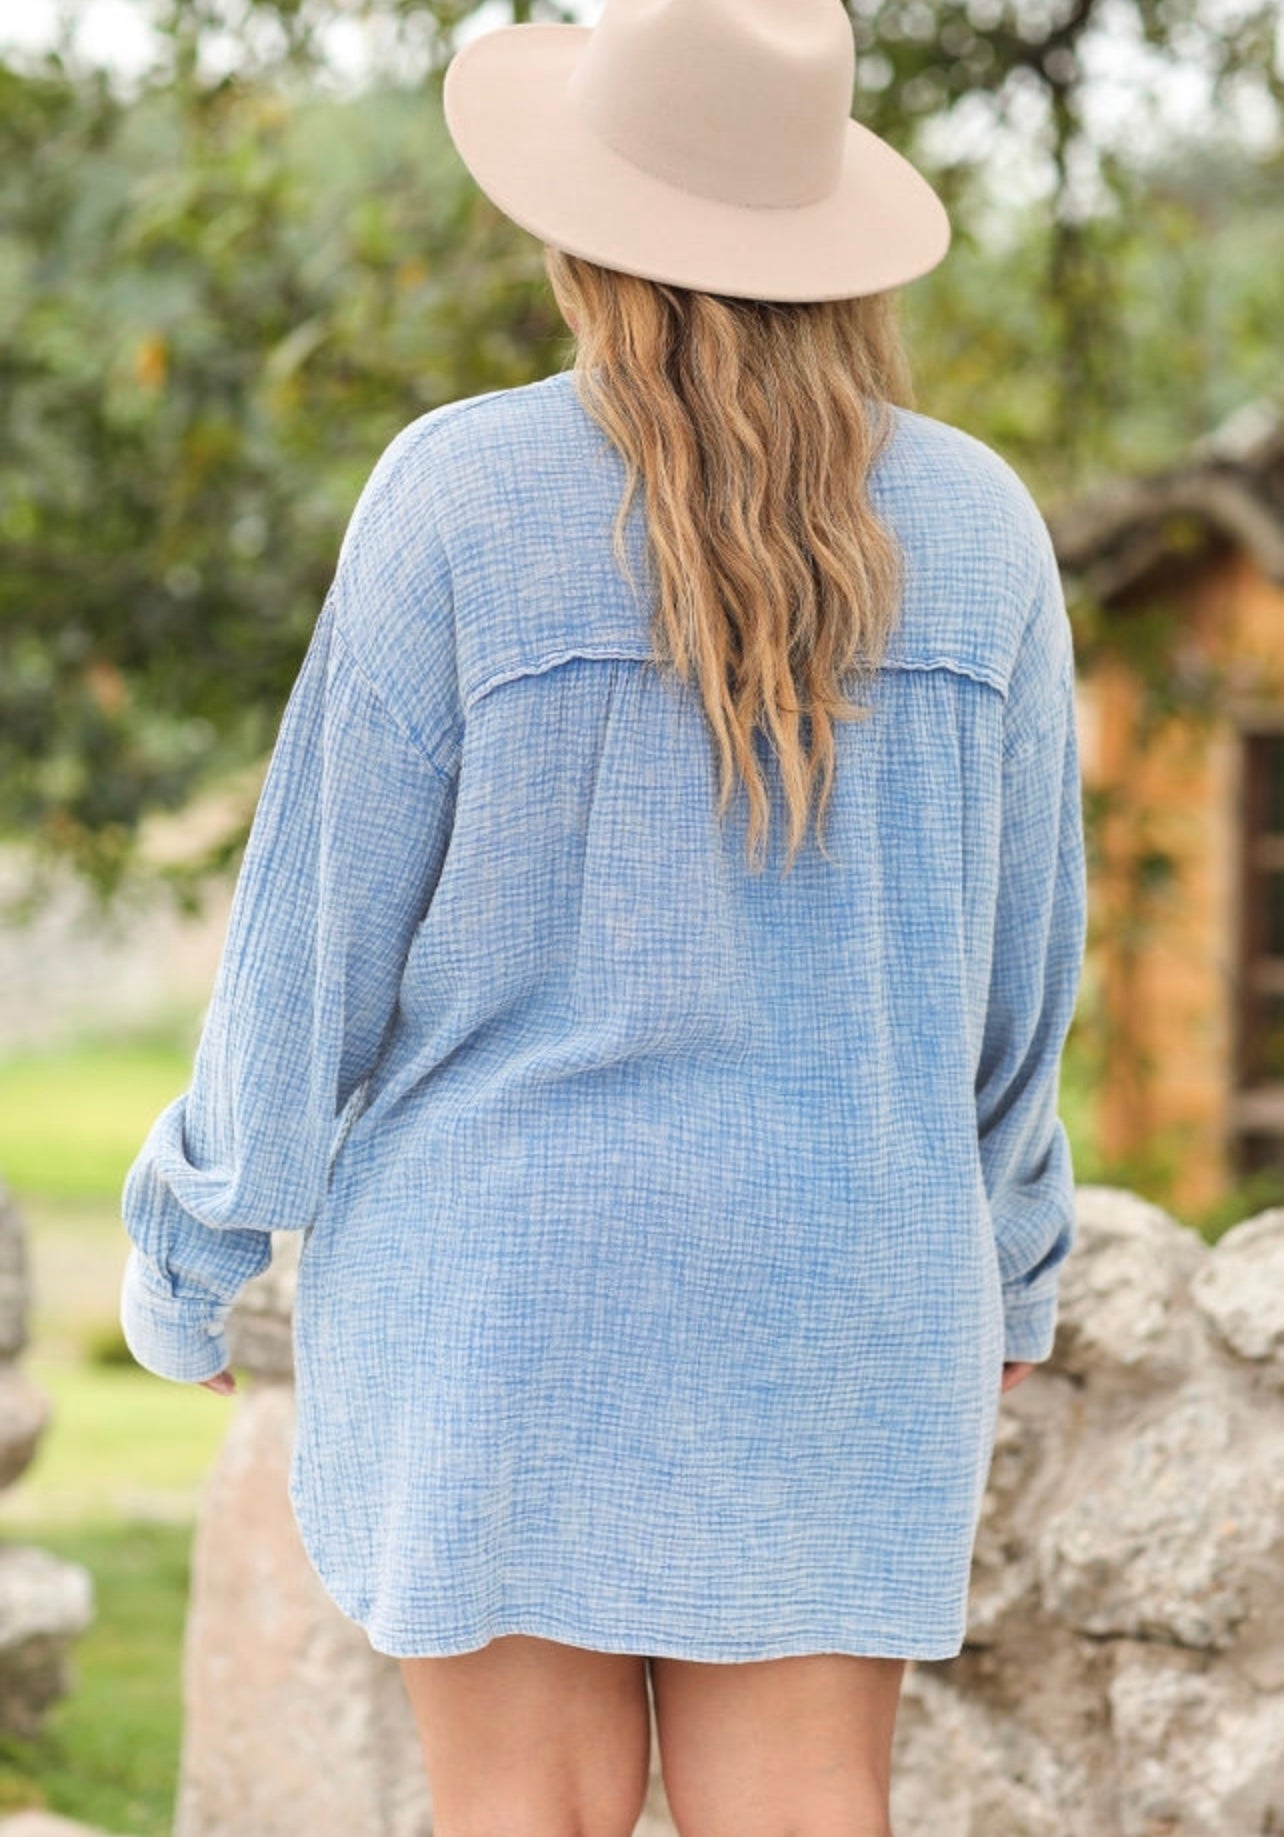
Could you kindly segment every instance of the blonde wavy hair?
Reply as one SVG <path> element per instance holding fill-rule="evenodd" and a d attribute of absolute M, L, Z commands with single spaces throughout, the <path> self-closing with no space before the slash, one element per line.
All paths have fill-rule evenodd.
<path fill-rule="evenodd" d="M 774 302 L 723 296 L 652 281 L 604 267 L 545 244 L 544 269 L 576 344 L 572 367 L 578 397 L 627 462 L 627 482 L 614 527 L 614 552 L 631 582 L 623 528 L 639 483 L 644 487 L 650 550 L 660 588 L 652 624 L 655 663 L 685 682 L 695 675 L 719 760 L 719 818 L 725 814 L 739 776 L 749 799 L 748 859 L 752 872 L 764 865 L 771 805 L 753 743 L 755 728 L 768 736 L 778 759 L 789 817 L 787 874 L 802 844 L 815 797 L 816 836 L 825 860 L 824 822 L 835 772 L 834 720 L 863 720 L 872 710 L 844 698 L 839 679 L 854 671 L 860 683 L 877 668 L 898 618 L 904 559 L 894 533 L 874 514 L 867 492 L 868 472 L 893 431 L 890 403 L 912 406 L 912 381 L 898 325 L 899 297 L 894 291 L 824 302 Z"/>

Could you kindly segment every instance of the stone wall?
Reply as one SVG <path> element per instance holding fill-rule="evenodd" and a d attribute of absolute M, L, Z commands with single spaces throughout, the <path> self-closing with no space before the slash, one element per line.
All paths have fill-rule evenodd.
<path fill-rule="evenodd" d="M 1284 1209 L 1240 1223 L 1212 1249 L 1160 1210 L 1119 1189 L 1082 1186 L 1053 1357 L 1002 1398 L 995 1454 L 978 1533 L 966 1645 L 955 1660 L 908 1665 L 895 1738 L 893 1808 L 897 1837 L 1269 1837 L 1284 1832 Z M 297 1234 L 281 1234 L 272 1268 L 250 1287 L 233 1317 L 233 1359 L 254 1371 L 207 1483 L 196 1541 L 185 1663 L 186 1725 L 177 1837 L 296 1836 L 426 1837 L 432 1808 L 397 1662 L 379 1655 L 326 1597 L 299 1542 L 286 1487 L 293 1425 L 289 1312 Z M 651 1801 L 639 1834 L 670 1832 L 653 1723 Z"/>

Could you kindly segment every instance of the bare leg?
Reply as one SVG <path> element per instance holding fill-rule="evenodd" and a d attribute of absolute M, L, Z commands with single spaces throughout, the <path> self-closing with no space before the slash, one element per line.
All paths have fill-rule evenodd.
<path fill-rule="evenodd" d="M 652 1657 L 650 1670 L 665 1791 L 680 1837 L 892 1837 L 889 1806 L 892 1742 L 906 1660 L 824 1654 L 751 1662 L 716 1664 Z"/>
<path fill-rule="evenodd" d="M 592 1651 L 523 1634 L 499 1637 L 475 1653 L 399 1660 L 421 1739 L 433 1803 L 434 1837 L 630 1837 L 645 1802 L 650 1770 L 650 1718 L 645 1657 Z"/>

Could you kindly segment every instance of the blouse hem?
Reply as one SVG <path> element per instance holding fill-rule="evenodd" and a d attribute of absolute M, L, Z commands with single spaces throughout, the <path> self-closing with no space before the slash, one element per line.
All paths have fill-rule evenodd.
<path fill-rule="evenodd" d="M 861 1632 L 826 1633 L 798 1631 L 773 1638 L 739 1641 L 680 1641 L 656 1632 L 611 1633 L 590 1627 L 573 1626 L 533 1613 L 521 1613 L 504 1618 L 477 1632 L 450 1637 L 420 1636 L 407 1631 L 383 1630 L 376 1623 L 359 1621 L 373 1650 L 393 1658 L 449 1656 L 480 1650 L 493 1639 L 516 1633 L 573 1645 L 582 1649 L 710 1663 L 749 1662 L 787 1657 L 832 1654 L 923 1661 L 955 1658 L 962 1649 L 962 1640 L 953 1638 L 934 1640 Z"/>
<path fill-rule="evenodd" d="M 787 1657 L 832 1654 L 920 1661 L 942 1661 L 957 1657 L 963 1648 L 964 1634 L 904 1634 L 887 1627 L 871 1628 L 854 1624 L 841 1631 L 801 1628 L 771 1636 L 702 1639 L 697 1635 L 676 1638 L 659 1630 L 648 1632 L 641 1623 L 629 1631 L 607 1630 L 587 1624 L 573 1624 L 536 1610 L 509 1610 L 471 1630 L 439 1635 L 373 1614 L 363 1597 L 350 1594 L 327 1574 L 304 1532 L 303 1509 L 293 1477 L 288 1490 L 307 1559 L 328 1598 L 344 1617 L 361 1628 L 374 1651 L 394 1659 L 461 1655 L 482 1649 L 494 1639 L 516 1633 L 601 1652 L 682 1659 L 692 1662 L 717 1663 L 749 1662 Z"/>

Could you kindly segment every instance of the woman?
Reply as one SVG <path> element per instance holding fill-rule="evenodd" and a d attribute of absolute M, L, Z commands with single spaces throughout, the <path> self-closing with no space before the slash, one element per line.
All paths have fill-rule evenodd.
<path fill-rule="evenodd" d="M 1057 1078 L 1082 966 L 1085 890 L 1070 631 L 1047 527 L 1017 474 L 979 440 L 911 409 L 891 290 L 942 259 L 950 226 L 925 179 L 849 116 L 855 46 L 839 0 L 609 0 L 596 27 L 515 25 L 472 40 L 446 72 L 446 119 L 466 165 L 497 204 L 544 240 L 551 284 L 579 342 L 572 370 L 440 407 L 404 428 L 380 457 L 356 507 L 262 787 L 189 1090 L 158 1117 L 125 1183 L 124 1332 L 138 1360 L 161 1376 L 230 1389 L 223 1324 L 239 1289 L 271 1260 L 271 1230 L 304 1231 L 294 1318 L 298 1415 L 289 1491 L 309 1558 L 336 1605 L 401 1665 L 423 1739 L 438 1834 L 631 1832 L 647 1789 L 650 1681 L 669 1803 L 683 1837 L 887 1832 L 892 1733 L 905 1662 L 956 1656 L 1000 1393 L 1050 1354 L 1074 1193 Z"/>

